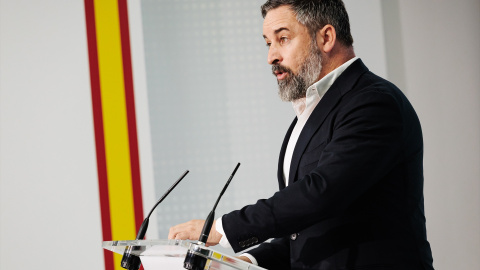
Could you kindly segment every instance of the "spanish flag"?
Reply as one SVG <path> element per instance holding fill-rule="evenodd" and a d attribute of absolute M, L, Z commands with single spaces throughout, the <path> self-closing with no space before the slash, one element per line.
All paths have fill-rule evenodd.
<path fill-rule="evenodd" d="M 93 111 L 101 211 L 103 241 L 135 239 L 138 230 L 143 220 L 143 212 L 136 121 L 130 43 L 127 0 L 84 0 L 87 31 Z M 105 266 L 106 270 L 120 269 L 121 256 L 104 250 Z"/>

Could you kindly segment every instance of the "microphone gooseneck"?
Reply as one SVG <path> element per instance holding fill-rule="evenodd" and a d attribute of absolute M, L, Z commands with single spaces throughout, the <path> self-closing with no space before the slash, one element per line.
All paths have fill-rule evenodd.
<path fill-rule="evenodd" d="M 147 216 L 142 223 L 136 237 L 136 240 L 143 240 L 145 236 L 149 223 L 149 218 L 155 209 L 169 194 L 180 182 L 189 172 L 187 169 L 180 177 L 165 193 L 153 207 Z M 130 270 L 139 270 L 141 262 L 138 256 L 132 254 L 136 247 L 131 246 L 127 246 L 123 255 L 121 263 L 121 267 Z"/>
<path fill-rule="evenodd" d="M 215 204 L 212 210 L 208 215 L 201 233 L 198 242 L 204 244 L 206 243 L 215 217 L 215 211 L 218 204 L 221 198 L 229 185 L 235 174 L 240 165 L 240 163 L 238 163 L 227 181 L 215 203 Z"/>
<path fill-rule="evenodd" d="M 204 246 L 207 242 L 215 216 L 215 210 L 221 198 L 229 185 L 241 163 L 237 163 L 236 167 L 230 176 L 222 190 L 212 210 L 205 221 L 203 228 L 198 241 L 196 245 Z M 201 256 L 197 255 L 191 250 L 192 248 L 197 252 L 202 252 L 198 246 L 193 246 L 187 253 L 184 262 L 184 268 L 191 270 L 203 270 L 206 264 L 207 259 Z"/>

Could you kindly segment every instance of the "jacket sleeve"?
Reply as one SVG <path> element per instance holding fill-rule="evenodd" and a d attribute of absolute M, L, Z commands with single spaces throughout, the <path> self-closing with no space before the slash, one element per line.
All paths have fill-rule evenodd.
<path fill-rule="evenodd" d="M 403 128 L 403 117 L 400 101 L 390 93 L 379 89 L 373 88 L 366 91 L 362 91 L 343 104 L 341 109 L 336 113 L 331 140 L 320 154 L 317 167 L 304 177 L 266 199 L 259 200 L 256 204 L 247 206 L 223 216 L 224 231 L 235 253 L 269 239 L 282 237 L 303 229 L 328 218 L 335 216 L 344 211 L 360 196 L 376 183 L 386 176 L 401 160 L 403 144 L 402 136 Z"/>
<path fill-rule="evenodd" d="M 274 239 L 270 242 L 266 242 L 253 249 L 248 251 L 257 261 L 258 265 L 262 267 L 267 269 L 284 270 L 290 269 L 290 262 L 289 257 L 290 250 L 289 241 L 288 237 L 283 237 Z"/>

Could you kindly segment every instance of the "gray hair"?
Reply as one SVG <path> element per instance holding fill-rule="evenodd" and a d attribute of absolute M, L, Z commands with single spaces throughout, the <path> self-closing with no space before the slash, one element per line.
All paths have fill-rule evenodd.
<path fill-rule="evenodd" d="M 315 38 L 318 30 L 322 29 L 325 25 L 330 24 L 335 28 L 337 39 L 344 45 L 348 47 L 352 46 L 353 40 L 350 30 L 349 18 L 344 4 L 342 0 L 269 0 L 261 6 L 261 11 L 264 18 L 270 10 L 286 5 L 289 6 L 296 16 L 297 21 L 306 26 L 311 37 Z"/>

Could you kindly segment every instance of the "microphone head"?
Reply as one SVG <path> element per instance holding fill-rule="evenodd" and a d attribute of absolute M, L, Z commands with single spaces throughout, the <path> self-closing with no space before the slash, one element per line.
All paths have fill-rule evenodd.
<path fill-rule="evenodd" d="M 139 257 L 135 255 L 131 254 L 131 252 L 126 252 L 128 251 L 124 252 L 121 262 L 121 267 L 130 270 L 137 270 L 140 268 L 141 262 Z"/>
<path fill-rule="evenodd" d="M 186 255 L 185 257 L 184 264 L 184 268 L 190 270 L 204 270 L 207 260 L 206 258 L 196 254 L 189 250 Z"/>

